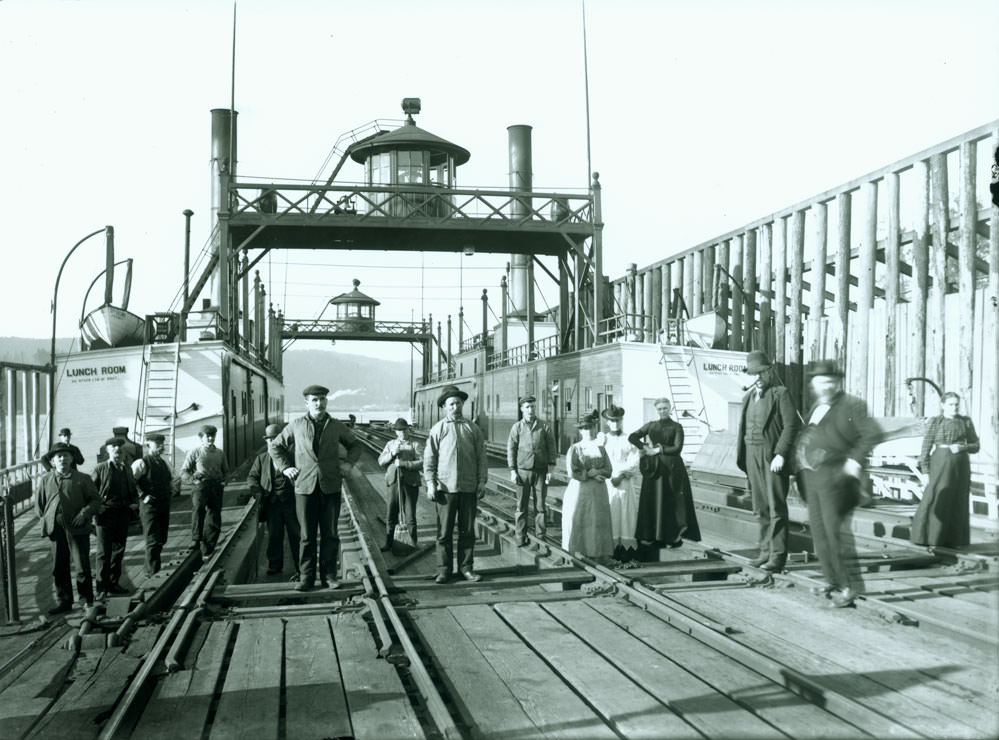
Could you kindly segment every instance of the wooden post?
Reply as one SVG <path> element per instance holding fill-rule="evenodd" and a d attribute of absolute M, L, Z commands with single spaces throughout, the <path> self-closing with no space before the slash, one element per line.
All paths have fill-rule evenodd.
<path fill-rule="evenodd" d="M 873 300 L 876 248 L 877 202 L 878 187 L 876 180 L 863 184 L 866 205 L 859 259 L 858 280 L 858 294 L 856 322 L 859 329 L 855 334 L 850 391 L 864 399 L 868 399 L 868 388 L 869 328 Z"/>
<path fill-rule="evenodd" d="M 658 341 L 658 334 L 663 330 L 664 326 L 661 320 L 662 314 L 662 270 L 657 266 L 649 270 L 651 277 L 652 317 L 651 321 L 653 325 L 651 330 L 653 334 L 653 341 Z"/>
<path fill-rule="evenodd" d="M 34 460 L 39 458 L 42 453 L 40 435 L 40 374 L 36 371 L 32 371 L 30 375 L 31 397 L 31 417 L 27 419 L 31 433 L 31 441 L 28 447 L 26 459 Z"/>
<path fill-rule="evenodd" d="M 896 368 L 897 340 L 897 307 L 899 295 L 900 203 L 899 198 L 899 175 L 893 172 L 886 175 L 887 197 L 887 224 L 885 244 L 885 299 L 886 321 L 885 337 L 884 412 L 886 416 L 894 416 L 896 412 L 896 398 L 899 385 Z"/>
<path fill-rule="evenodd" d="M 8 466 L 7 457 L 8 420 L 7 407 L 7 400 L 10 392 L 7 383 L 7 370 L 0 364 L 0 469 L 4 468 Z"/>
<path fill-rule="evenodd" d="M 702 275 L 703 269 L 703 254 L 700 249 L 692 254 L 692 264 L 693 302 L 690 308 L 692 315 L 699 315 L 703 310 L 703 279 Z"/>
<path fill-rule="evenodd" d="M 820 202 L 813 206 L 815 234 L 815 246 L 810 274 L 811 288 L 811 301 L 809 322 L 811 326 L 810 336 L 809 359 L 813 360 L 822 359 L 826 356 L 824 339 L 825 329 L 825 293 L 828 228 L 828 208 L 826 202 Z"/>
<path fill-rule="evenodd" d="M 946 156 L 939 152 L 930 157 L 931 192 L 931 225 L 932 235 L 931 264 L 932 282 L 930 302 L 931 306 L 933 347 L 933 354 L 936 360 L 935 366 L 926 365 L 930 377 L 943 387 L 947 380 L 945 371 L 946 343 L 945 335 L 946 313 L 946 249 L 949 226 L 949 210 Z"/>
<path fill-rule="evenodd" d="M 910 377 L 923 377 L 926 371 L 927 307 L 929 280 L 929 168 L 927 160 L 922 160 L 914 166 L 915 204 L 916 209 L 912 247 L 913 259 L 913 282 L 910 337 L 908 354 L 910 358 L 909 373 Z M 926 385 L 920 382 L 913 384 L 912 389 L 915 404 L 914 413 L 920 417 L 924 414 Z"/>
<path fill-rule="evenodd" d="M 749 351 L 754 349 L 759 345 L 755 337 L 757 290 L 756 265 L 757 261 L 757 229 L 749 229 L 746 234 L 745 244 L 744 275 L 744 330 L 743 334 L 744 342 L 744 350 Z"/>
<path fill-rule="evenodd" d="M 704 304 L 704 310 L 709 311 L 714 309 L 715 259 L 715 246 L 711 245 L 706 248 L 702 265 L 702 288 Z"/>
<path fill-rule="evenodd" d="M 686 254 L 683 259 L 684 283 L 683 281 L 684 289 L 683 294 L 684 300 L 688 313 L 688 317 L 694 316 L 696 312 L 694 301 L 694 287 L 696 271 L 692 254 Z"/>
<path fill-rule="evenodd" d="M 559 276 L 559 338 L 560 352 L 565 353 L 571 351 L 572 341 L 569 335 L 570 297 L 570 275 L 568 267 L 568 253 L 564 252 L 558 256 Z M 485 333 L 486 329 L 484 321 L 483 332 Z"/>
<path fill-rule="evenodd" d="M 990 404 L 984 408 L 991 408 L 990 418 L 995 445 L 992 451 L 993 460 L 999 461 L 999 359 L 996 348 L 999 341 L 999 206 L 994 205 L 990 210 L 988 295 L 992 306 L 986 305 L 984 314 L 986 318 L 986 329 L 991 324 L 991 341 L 984 332 L 985 341 L 983 345 L 986 351 L 984 367 L 992 366 L 992 386 L 990 394 L 985 395 L 985 400 L 990 400 Z M 990 151 L 994 152 L 999 144 L 999 127 L 993 133 L 990 144 Z M 991 315 L 991 323 L 988 319 Z"/>
<path fill-rule="evenodd" d="M 836 278 L 835 310 L 837 322 L 835 356 L 840 368 L 845 370 L 847 366 L 847 350 L 849 338 L 850 272 L 851 253 L 852 203 L 852 194 L 848 191 L 840 193 L 837 197 L 838 225 L 838 236 L 835 272 Z"/>
<path fill-rule="evenodd" d="M 717 272 L 717 287 L 716 310 L 728 330 L 726 338 L 726 349 L 732 349 L 730 323 L 729 299 L 730 291 L 730 280 L 728 276 L 730 255 L 730 240 L 725 240 L 718 246 L 717 255 L 717 264 L 726 272 Z"/>
<path fill-rule="evenodd" d="M 773 358 L 773 343 L 771 333 L 772 305 L 771 301 L 772 281 L 772 243 L 773 223 L 766 223 L 761 229 L 759 271 L 759 304 L 760 308 L 758 348 L 769 358 Z"/>
<path fill-rule="evenodd" d="M 17 464 L 17 398 L 18 394 L 17 387 L 17 374 L 15 369 L 9 367 L 6 372 L 7 384 L 7 466 L 13 466 Z"/>
<path fill-rule="evenodd" d="M 960 151 L 961 173 L 960 236 L 958 268 L 962 318 L 960 325 L 959 349 L 960 365 L 959 378 L 963 408 L 967 411 L 975 407 L 975 402 L 981 400 L 973 398 L 974 386 L 974 367 L 975 347 L 974 343 L 975 313 L 975 265 L 977 241 L 977 204 L 975 188 L 976 174 L 976 143 L 968 140 L 961 142 Z"/>
<path fill-rule="evenodd" d="M 644 342 L 655 342 L 653 310 L 653 295 L 652 270 L 647 270 L 642 274 L 643 290 L 643 324 Z"/>
<path fill-rule="evenodd" d="M 674 273 L 672 277 L 672 284 L 674 292 L 678 291 L 682 297 L 684 282 L 684 260 L 678 257 L 673 263 Z M 677 305 L 674 315 L 675 318 L 680 318 L 682 315 L 682 309 Z"/>
<path fill-rule="evenodd" d="M 636 286 L 636 273 L 637 265 L 634 263 L 627 265 L 625 281 L 625 325 L 629 331 L 633 331 L 634 320 L 634 316 L 636 312 L 636 298 L 635 294 Z"/>
<path fill-rule="evenodd" d="M 778 364 L 787 365 L 787 352 L 786 330 L 787 314 L 786 295 L 787 277 L 786 218 L 779 216 L 775 219 L 774 226 L 773 259 L 774 271 L 774 297 L 775 319 L 775 360 Z"/>
<path fill-rule="evenodd" d="M 743 324 L 743 291 L 742 287 L 744 254 L 743 247 L 744 240 L 742 235 L 737 235 L 732 239 L 730 258 L 731 258 L 732 294 L 730 343 L 730 349 L 739 351 L 743 351 L 743 340 L 742 336 Z"/>
<path fill-rule="evenodd" d="M 662 326 L 665 328 L 668 322 L 667 321 L 670 317 L 670 307 L 672 295 L 671 286 L 671 263 L 662 264 Z"/>
<path fill-rule="evenodd" d="M 643 274 L 636 274 L 634 281 L 635 287 L 635 313 L 633 320 L 635 331 L 637 335 L 637 341 L 645 342 L 644 331 L 644 319 L 642 315 L 644 312 L 645 299 L 644 292 L 644 278 Z"/>
<path fill-rule="evenodd" d="M 803 358 L 802 328 L 803 324 L 803 281 L 804 259 L 804 232 L 805 210 L 797 210 L 792 215 L 791 221 L 790 270 L 791 274 L 790 305 L 790 344 L 788 356 L 790 385 L 793 397 L 801 408 L 805 403 L 802 366 Z"/>

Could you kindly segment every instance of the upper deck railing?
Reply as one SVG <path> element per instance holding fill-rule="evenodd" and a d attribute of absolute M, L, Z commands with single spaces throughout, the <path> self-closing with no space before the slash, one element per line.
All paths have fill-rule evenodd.
<path fill-rule="evenodd" d="M 361 222 L 384 219 L 425 224 L 429 221 L 441 226 L 457 223 L 464 229 L 472 225 L 484 227 L 499 226 L 541 230 L 558 229 L 592 231 L 593 196 L 588 192 L 578 193 L 442 188 L 426 185 L 412 186 L 328 185 L 237 182 L 230 187 L 231 203 L 230 221 L 234 224 L 244 220 L 255 222 L 291 219 L 298 223 L 304 220 L 318 223 L 347 218 Z"/>

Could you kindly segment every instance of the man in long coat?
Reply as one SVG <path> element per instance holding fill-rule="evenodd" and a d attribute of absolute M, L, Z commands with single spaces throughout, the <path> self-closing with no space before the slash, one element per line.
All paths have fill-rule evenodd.
<path fill-rule="evenodd" d="M 791 467 L 790 461 L 796 436 L 800 427 L 800 420 L 790 393 L 780 382 L 770 362 L 762 352 L 752 350 L 747 357 L 747 373 L 756 377 L 755 382 L 743 401 L 737 438 L 737 465 L 747 476 L 754 509 L 759 521 L 759 554 L 750 564 L 772 572 L 781 571 L 786 563 L 788 540 L 788 516 L 787 497 L 789 488 Z"/>

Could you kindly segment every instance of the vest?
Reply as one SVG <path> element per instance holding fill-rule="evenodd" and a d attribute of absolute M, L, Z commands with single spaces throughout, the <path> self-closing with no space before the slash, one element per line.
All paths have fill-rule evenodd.
<path fill-rule="evenodd" d="M 157 458 L 147 455 L 142 458 L 146 468 L 146 474 L 136 482 L 143 497 L 147 495 L 153 497 L 155 502 L 169 501 L 171 494 L 172 473 L 163 458 Z"/>

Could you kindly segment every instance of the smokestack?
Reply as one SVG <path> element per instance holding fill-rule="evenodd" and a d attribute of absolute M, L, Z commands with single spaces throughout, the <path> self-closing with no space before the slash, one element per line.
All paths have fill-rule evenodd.
<path fill-rule="evenodd" d="M 223 193 L 227 185 L 235 178 L 237 157 L 236 112 L 228 108 L 211 110 L 212 125 L 211 136 L 211 158 L 210 162 L 211 178 L 211 200 L 210 225 L 213 230 L 213 252 L 219 256 L 217 266 L 212 282 L 212 303 L 219 308 L 223 331 L 227 330 L 230 310 L 230 278 L 228 246 L 218 235 L 218 214 L 220 210 L 228 210 L 228 203 L 222 204 Z"/>
<path fill-rule="evenodd" d="M 112 226 L 107 226 L 105 231 L 106 233 L 106 260 L 104 305 L 111 305 L 113 298 L 113 290 L 114 268 L 115 259 L 114 254 L 114 231 Z"/>
<path fill-rule="evenodd" d="M 532 191 L 532 158 L 531 137 L 532 127 L 528 125 L 513 125 L 508 127 L 509 165 L 509 185 L 511 190 Z M 528 314 L 532 308 L 533 287 L 530 276 L 533 264 L 531 255 L 513 254 L 511 258 L 511 267 L 509 289 L 509 296 L 513 315 L 523 316 Z M 531 212 L 529 200 L 515 199 L 511 205 L 512 218 L 527 217 Z"/>

